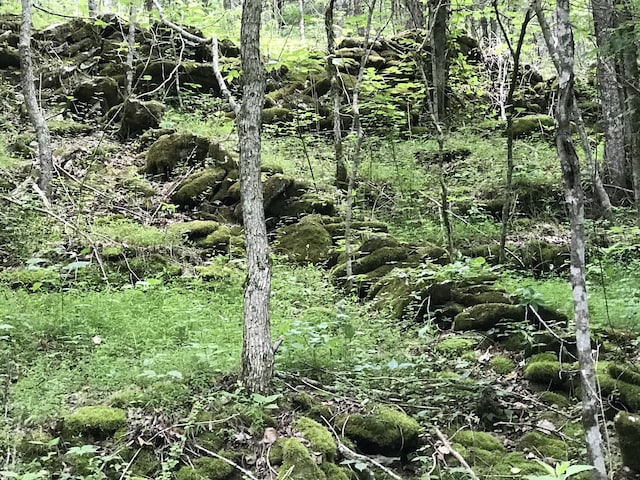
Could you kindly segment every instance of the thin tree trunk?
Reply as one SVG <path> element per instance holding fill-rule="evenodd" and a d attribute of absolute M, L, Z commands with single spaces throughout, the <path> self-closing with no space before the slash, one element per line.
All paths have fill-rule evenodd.
<path fill-rule="evenodd" d="M 129 25 L 127 39 L 127 46 L 128 48 L 127 53 L 125 85 L 125 92 L 128 99 L 131 95 L 133 90 L 134 66 L 135 47 L 136 15 L 136 6 L 132 3 L 130 7 L 129 18 Z"/>
<path fill-rule="evenodd" d="M 300 16 L 299 25 L 300 36 L 302 40 L 305 40 L 305 28 L 304 7 L 304 0 L 298 0 L 298 7 Z"/>
<path fill-rule="evenodd" d="M 97 0 L 88 0 L 87 4 L 89 17 L 94 20 L 97 16 L 98 10 Z"/>
<path fill-rule="evenodd" d="M 404 0 L 404 4 L 409 14 L 409 20 L 407 23 L 407 28 L 412 28 L 425 29 L 425 22 L 424 7 L 423 3 L 419 0 Z"/>
<path fill-rule="evenodd" d="M 605 139 L 605 166 L 608 179 L 617 189 L 613 191 L 613 197 L 618 200 L 624 197 L 624 190 L 628 185 L 625 164 L 624 125 L 623 98 L 619 86 L 615 58 L 611 51 L 610 33 L 617 27 L 614 7 L 611 0 L 591 0 L 595 33 L 598 50 L 597 76 L 600 95 Z"/>
<path fill-rule="evenodd" d="M 504 264 L 505 256 L 506 242 L 508 227 L 513 200 L 512 181 L 514 167 L 513 150 L 514 137 L 513 130 L 513 121 L 516 114 L 513 99 L 518 80 L 520 64 L 520 57 L 528 24 L 531 19 L 531 9 L 527 9 L 521 27 L 515 51 L 513 48 L 506 30 L 500 18 L 500 14 L 498 7 L 497 0 L 493 0 L 493 5 L 497 22 L 501 30 L 513 61 L 513 65 L 509 88 L 506 99 L 507 157 L 505 191 L 505 196 L 502 211 L 502 220 L 499 253 L 499 262 Z"/>
<path fill-rule="evenodd" d="M 594 361 L 592 355 L 585 273 L 584 202 L 580 171 L 580 164 L 572 142 L 570 119 L 574 94 L 574 52 L 572 32 L 569 17 L 569 0 L 557 0 L 557 18 L 559 77 L 558 98 L 556 108 L 556 147 L 561 166 L 566 201 L 569 209 L 571 221 L 571 267 L 570 272 L 574 305 L 574 318 L 576 325 L 576 340 L 581 382 L 582 402 L 582 421 L 586 434 L 587 452 L 590 463 L 595 467 L 592 473 L 592 480 L 607 480 L 607 475 L 598 420 L 599 394 L 597 386 Z"/>
<path fill-rule="evenodd" d="M 245 387 L 249 392 L 265 393 L 271 389 L 273 369 L 273 352 L 271 343 L 269 310 L 271 283 L 271 266 L 269 256 L 260 171 L 261 155 L 261 120 L 266 84 L 264 71 L 260 56 L 260 42 L 261 0 L 244 0 L 243 5 L 241 31 L 241 56 L 243 99 L 237 119 L 240 151 L 240 167 L 241 197 L 246 243 L 248 272 L 244 292 L 244 323 L 242 361 L 242 380 Z"/>
<path fill-rule="evenodd" d="M 592 176 L 594 188 L 599 203 L 602 210 L 603 217 L 611 221 L 615 220 L 614 219 L 613 211 L 609 196 L 602 182 L 598 165 L 593 155 L 590 142 L 587 134 L 583 118 L 574 93 L 572 100 L 572 115 L 578 129 L 581 141 L 581 145 L 589 166 L 592 172 Z M 551 31 L 541 6 L 541 0 L 534 0 L 532 4 L 536 14 L 540 28 L 543 34 L 544 40 L 557 72 L 559 72 L 560 67 L 559 62 L 558 53 L 554 44 Z"/>
<path fill-rule="evenodd" d="M 348 187 L 348 173 L 343 152 L 341 118 L 340 112 L 342 91 L 340 83 L 340 78 L 336 63 L 335 54 L 335 38 L 333 21 L 335 5 L 335 0 L 329 0 L 325 10 L 325 30 L 327 38 L 327 48 L 328 54 L 326 68 L 331 86 L 331 95 L 333 99 L 333 123 L 334 143 L 335 161 L 336 167 L 335 184 L 336 188 L 345 191 Z"/>
<path fill-rule="evenodd" d="M 22 0 L 21 28 L 19 42 L 19 49 L 21 69 L 21 81 L 26 107 L 32 123 L 35 129 L 39 155 L 40 173 L 38 184 L 39 188 L 43 191 L 47 199 L 51 200 L 51 182 L 53 174 L 53 158 L 50 134 L 45 118 L 39 104 L 35 84 L 32 56 L 31 41 L 32 15 L 32 0 Z"/>
<path fill-rule="evenodd" d="M 438 121 L 445 122 L 446 106 L 446 89 L 448 73 L 448 63 L 447 30 L 451 0 L 429 0 L 429 19 L 430 41 L 432 61 L 432 84 L 433 90 L 432 103 L 437 106 L 437 115 Z"/>
<path fill-rule="evenodd" d="M 353 274 L 351 248 L 351 243 L 350 239 L 353 208 L 353 194 L 359 166 L 361 159 L 361 149 L 364 138 L 364 134 L 360 120 L 359 103 L 359 93 L 361 88 L 367 61 L 372 47 L 368 46 L 373 14 L 377 0 L 371 0 L 369 7 L 367 22 L 363 43 L 365 51 L 361 59 L 358 76 L 352 92 L 352 112 L 353 118 L 351 131 L 356 135 L 355 147 L 352 154 L 351 169 L 348 184 L 346 198 L 345 229 L 345 248 L 346 264 L 347 290 L 350 291 L 353 284 Z"/>

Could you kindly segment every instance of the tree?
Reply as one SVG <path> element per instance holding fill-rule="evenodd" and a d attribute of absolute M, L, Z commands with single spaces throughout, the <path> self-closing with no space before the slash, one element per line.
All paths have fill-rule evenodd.
<path fill-rule="evenodd" d="M 51 182 L 53 174 L 53 157 L 50 133 L 43 114 L 38 102 L 38 98 L 36 93 L 31 44 L 32 12 L 32 0 L 22 0 L 21 27 L 19 45 L 22 89 L 26 107 L 30 118 L 35 128 L 38 147 L 40 174 L 38 185 L 47 199 L 51 199 Z"/>
<path fill-rule="evenodd" d="M 97 16 L 98 9 L 97 0 L 88 0 L 87 3 L 88 10 L 89 16 L 90 18 L 95 19 Z"/>
<path fill-rule="evenodd" d="M 432 61 L 432 104 L 436 106 L 437 118 L 439 122 L 445 121 L 446 103 L 446 89 L 448 73 L 448 62 L 447 31 L 449 18 L 450 0 L 429 0 L 429 20 L 430 42 Z"/>
<path fill-rule="evenodd" d="M 264 70 L 260 56 L 260 29 L 262 6 L 260 0 L 244 0 L 242 12 L 241 35 L 241 54 L 243 98 L 237 119 L 240 151 L 240 169 L 241 197 L 246 244 L 248 270 L 244 294 L 242 369 L 242 377 L 244 385 L 249 392 L 263 393 L 270 390 L 273 370 L 273 350 L 271 342 L 269 309 L 271 285 L 271 267 L 268 251 L 268 243 L 264 211 L 262 186 L 260 173 L 261 153 L 261 121 L 266 83 Z"/>
<path fill-rule="evenodd" d="M 624 100 L 616 69 L 616 60 L 611 47 L 611 34 L 617 25 L 616 12 L 612 0 L 591 0 L 595 34 L 598 51 L 597 76 L 601 101 L 602 116 L 605 139 L 604 153 L 607 178 L 616 189 L 612 198 L 620 199 L 623 195 L 623 191 L 628 185 L 625 169 L 624 120 Z"/>
<path fill-rule="evenodd" d="M 570 272 L 574 306 L 574 319 L 576 326 L 576 341 L 581 383 L 582 401 L 582 422 L 586 433 L 587 451 L 590 462 L 595 467 L 592 473 L 592 480 L 606 480 L 607 476 L 598 419 L 599 395 L 596 379 L 594 361 L 592 356 L 588 304 L 586 290 L 584 220 L 584 197 L 581 181 L 579 160 L 572 142 L 570 121 L 574 96 L 574 54 L 573 39 L 569 16 L 569 0 L 557 0 L 557 14 L 558 74 L 559 84 L 555 115 L 556 121 L 556 149 L 560 161 L 566 202 L 569 210 L 571 226 L 571 267 Z"/>

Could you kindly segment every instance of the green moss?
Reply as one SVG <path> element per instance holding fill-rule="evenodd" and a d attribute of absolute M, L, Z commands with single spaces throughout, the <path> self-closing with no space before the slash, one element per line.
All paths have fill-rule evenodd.
<path fill-rule="evenodd" d="M 21 288 L 42 289 L 46 290 L 61 285 L 61 280 L 60 275 L 54 268 L 18 268 L 10 269 L 0 270 L 0 283 L 8 286 L 12 288 Z"/>
<path fill-rule="evenodd" d="M 459 356 L 466 351 L 473 350 L 478 346 L 479 341 L 477 338 L 473 338 L 461 336 L 451 336 L 442 340 L 436 345 L 435 350 L 445 356 Z"/>
<path fill-rule="evenodd" d="M 539 272 L 550 271 L 558 268 L 564 265 L 568 257 L 569 251 L 567 245 L 560 245 L 552 244 L 542 241 L 535 240 L 526 243 L 520 248 L 521 260 L 525 267 Z"/>
<path fill-rule="evenodd" d="M 554 128 L 554 118 L 548 115 L 539 114 L 537 115 L 529 115 L 520 117 L 513 120 L 512 126 L 512 130 L 514 137 L 517 137 L 538 132 L 544 132 Z"/>
<path fill-rule="evenodd" d="M 495 372 L 499 374 L 504 375 L 511 373 L 515 367 L 515 363 L 509 358 L 501 355 L 497 355 L 492 357 L 490 361 L 490 365 Z"/>
<path fill-rule="evenodd" d="M 471 448 L 479 449 L 490 452 L 501 453 L 505 451 L 505 449 L 501 441 L 490 434 L 485 432 L 478 432 L 465 430 L 467 431 L 460 431 L 456 433 L 452 440 L 468 449 Z"/>
<path fill-rule="evenodd" d="M 271 174 L 283 174 L 284 172 L 282 166 L 274 164 L 264 163 L 260 165 L 261 171 L 261 172 Z"/>
<path fill-rule="evenodd" d="M 180 468 L 176 474 L 176 480 L 222 480 L 230 477 L 233 473 L 233 467 L 219 458 L 214 458 L 202 457 L 193 461 L 193 467 L 187 466 Z"/>
<path fill-rule="evenodd" d="M 524 378 L 538 384 L 550 386 L 561 386 L 569 379 L 569 373 L 564 368 L 562 364 L 556 360 L 554 361 L 545 361 L 529 362 L 524 369 Z"/>
<path fill-rule="evenodd" d="M 402 247 L 383 247 L 373 252 L 360 258 L 352 262 L 352 269 L 354 275 L 364 274 L 372 271 L 384 265 L 395 265 L 407 258 L 407 249 Z M 344 279 L 346 275 L 346 263 L 335 266 L 331 271 L 331 276 L 336 279 Z"/>
<path fill-rule="evenodd" d="M 101 255 L 103 259 L 108 260 L 115 260 L 120 259 L 124 252 L 122 246 L 113 245 L 115 246 L 106 246 L 102 248 Z"/>
<path fill-rule="evenodd" d="M 468 308 L 454 318 L 454 330 L 468 330 L 472 329 L 481 330 L 487 330 L 493 327 L 502 320 L 524 321 L 525 310 L 523 306 L 498 303 L 489 303 L 472 306 Z"/>
<path fill-rule="evenodd" d="M 74 121 L 69 119 L 64 119 L 62 120 L 51 120 L 47 122 L 51 134 L 58 135 L 77 135 L 90 133 L 95 127 L 91 125 Z"/>
<path fill-rule="evenodd" d="M 133 459 L 130 470 L 132 474 L 141 476 L 154 478 L 157 473 L 161 470 L 161 463 L 151 449 L 145 448 L 138 451 L 136 450 L 129 451 L 129 455 L 123 456 L 129 462 L 135 454 L 135 459 Z"/>
<path fill-rule="evenodd" d="M 321 223 L 311 218 L 306 218 L 296 224 L 290 225 L 279 229 L 277 236 L 276 251 L 281 254 L 286 256 L 292 261 L 299 264 L 318 264 L 327 261 L 330 252 L 333 246 L 331 237 Z"/>
<path fill-rule="evenodd" d="M 146 157 L 146 173 L 151 174 L 164 174 L 167 179 L 171 174 L 172 170 L 181 162 L 185 162 L 186 165 L 193 166 L 204 160 L 207 155 L 210 146 L 209 141 L 205 138 L 190 134 L 175 133 L 167 135 L 163 135 L 148 149 Z"/>
<path fill-rule="evenodd" d="M 323 462 L 320 466 L 321 470 L 325 473 L 327 480 L 350 480 L 349 470 L 345 468 L 340 467 L 333 463 Z"/>
<path fill-rule="evenodd" d="M 243 232 L 241 227 L 233 225 L 223 225 L 203 239 L 196 242 L 196 245 L 201 248 L 210 249 L 227 253 L 233 238 L 236 237 L 242 236 Z"/>
<path fill-rule="evenodd" d="M 551 405 L 555 405 L 561 408 L 567 407 L 572 403 L 569 398 L 564 395 L 554 392 L 549 391 L 539 392 L 538 396 L 539 400 L 546 404 Z"/>
<path fill-rule="evenodd" d="M 378 453 L 389 456 L 395 456 L 402 453 L 409 453 L 417 448 L 420 426 L 415 420 L 404 413 L 387 407 L 377 407 L 367 415 L 357 414 L 340 416 L 337 421 L 338 430 L 344 432 L 345 436 L 355 441 L 363 452 L 370 453 Z"/>
<path fill-rule="evenodd" d="M 622 458 L 622 463 L 634 472 L 640 472 L 640 457 L 637 452 L 640 452 L 640 416 L 626 412 L 619 412 L 615 418 L 614 423 Z"/>
<path fill-rule="evenodd" d="M 194 220 L 196 221 L 182 222 L 175 223 L 169 226 L 168 231 L 186 236 L 190 240 L 194 241 L 201 238 L 205 237 L 216 230 L 219 226 L 219 222 L 208 220 Z"/>
<path fill-rule="evenodd" d="M 283 463 L 279 470 L 277 479 L 282 480 L 286 479 L 293 480 L 326 480 L 326 476 L 317 464 L 315 460 L 305 446 L 297 439 L 290 438 L 283 441 L 282 445 L 283 451 Z"/>
<path fill-rule="evenodd" d="M 121 409 L 103 406 L 86 406 L 80 408 L 78 411 L 65 417 L 64 422 L 63 434 L 68 437 L 81 436 L 86 434 L 102 438 L 108 437 L 127 424 L 125 411 Z"/>
<path fill-rule="evenodd" d="M 129 219 L 114 217 L 109 217 L 101 219 L 95 219 L 93 227 L 94 233 L 108 237 L 116 243 L 126 244 L 131 247 L 158 247 L 163 246 L 170 247 L 180 243 L 181 239 L 177 234 L 170 232 L 164 232 L 154 227 L 143 225 Z"/>
<path fill-rule="evenodd" d="M 294 422 L 294 427 L 303 434 L 304 438 L 310 442 L 312 451 L 321 453 L 325 461 L 333 462 L 337 454 L 337 445 L 328 429 L 319 423 L 307 417 L 301 417 Z"/>
<path fill-rule="evenodd" d="M 284 442 L 288 439 L 280 437 L 271 445 L 268 451 L 268 455 L 269 463 L 274 466 L 278 466 L 282 464 L 283 460 L 283 450 Z"/>
<path fill-rule="evenodd" d="M 32 459 L 46 455 L 57 448 L 55 444 L 56 442 L 51 434 L 41 429 L 37 429 L 28 433 L 21 439 L 17 445 L 17 450 L 22 459 Z"/>
<path fill-rule="evenodd" d="M 608 368 L 608 372 L 611 377 L 633 385 L 640 386 L 640 374 L 634 366 L 617 364 L 612 363 Z"/>
<path fill-rule="evenodd" d="M 525 475 L 536 475 L 546 473 L 546 470 L 537 462 L 526 459 L 522 453 L 518 452 L 512 452 L 505 455 L 497 462 L 491 470 L 492 474 L 506 478 L 520 478 Z"/>
<path fill-rule="evenodd" d="M 239 271 L 225 265 L 215 264 L 210 264 L 212 265 L 196 266 L 195 270 L 199 277 L 207 281 L 223 281 L 238 278 Z"/>
<path fill-rule="evenodd" d="M 118 408 L 124 408 L 134 406 L 140 406 L 145 404 L 147 400 L 147 395 L 143 392 L 139 390 L 127 389 L 129 390 L 123 390 L 113 393 L 109 398 L 110 406 Z"/>
<path fill-rule="evenodd" d="M 227 174 L 225 170 L 219 167 L 212 167 L 193 174 L 188 177 L 176 191 L 172 196 L 172 202 L 177 205 L 191 207 L 196 206 L 205 200 L 214 196 Z"/>
<path fill-rule="evenodd" d="M 567 460 L 568 457 L 567 446 L 563 441 L 548 435 L 537 432 L 528 432 L 520 439 L 519 446 L 520 448 L 528 450 L 538 455 L 553 458 L 557 460 Z"/>
<path fill-rule="evenodd" d="M 558 355 L 552 352 L 543 352 L 531 356 L 526 363 L 545 362 L 551 362 L 558 361 Z"/>

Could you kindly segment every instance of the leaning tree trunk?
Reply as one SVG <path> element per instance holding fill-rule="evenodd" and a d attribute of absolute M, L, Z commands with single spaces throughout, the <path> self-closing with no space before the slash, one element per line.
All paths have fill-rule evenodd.
<path fill-rule="evenodd" d="M 28 113 L 35 128 L 39 154 L 40 176 L 38 183 L 39 188 L 43 191 L 47 199 L 51 199 L 51 182 L 53 174 L 53 158 L 50 133 L 41 109 L 39 105 L 36 91 L 32 57 L 31 42 L 32 12 L 32 0 L 22 0 L 22 12 L 19 48 L 23 95 Z"/>
<path fill-rule="evenodd" d="M 628 185 L 625 165 L 624 124 L 624 109 L 622 93 L 619 86 L 615 57 L 612 52 L 611 39 L 611 33 L 617 26 L 614 6 L 612 0 L 591 0 L 596 41 L 598 49 L 597 77 L 600 95 L 605 141 L 605 150 L 604 155 L 607 178 L 616 189 L 611 197 L 618 200 L 624 197 L 624 190 Z"/>
<path fill-rule="evenodd" d="M 243 5 L 241 29 L 241 58 L 243 94 L 242 102 L 238 116 L 238 129 L 240 152 L 240 175 L 243 218 L 245 232 L 248 270 L 244 294 L 244 326 L 242 360 L 242 380 L 245 387 L 249 392 L 265 393 L 271 389 L 273 367 L 273 352 L 271 343 L 269 305 L 271 285 L 271 268 L 269 256 L 260 170 L 261 156 L 261 116 L 266 84 L 264 71 L 260 56 L 260 26 L 262 5 L 260 0 L 244 0 Z"/>
<path fill-rule="evenodd" d="M 556 110 L 556 147 L 561 166 L 564 189 L 571 220 L 571 267 L 570 272 L 574 305 L 574 318 L 576 325 L 576 340 L 581 382 L 582 400 L 582 421 L 586 434 L 587 451 L 590 462 L 595 467 L 592 473 L 592 480 L 606 480 L 607 476 L 598 419 L 599 395 L 596 379 L 594 361 L 592 356 L 588 306 L 586 291 L 585 266 L 584 201 L 580 172 L 580 163 L 572 142 L 570 119 L 574 94 L 574 50 L 572 33 L 569 17 L 569 0 L 557 0 L 558 71 L 559 83 Z"/>

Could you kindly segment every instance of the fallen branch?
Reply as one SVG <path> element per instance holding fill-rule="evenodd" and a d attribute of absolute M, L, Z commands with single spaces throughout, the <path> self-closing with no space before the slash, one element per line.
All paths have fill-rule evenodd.
<path fill-rule="evenodd" d="M 473 480 L 480 480 L 477 476 L 466 461 L 451 445 L 449 441 L 439 429 L 435 427 L 436 436 L 442 441 L 444 445 L 450 452 L 460 463 L 467 471 Z"/>
<path fill-rule="evenodd" d="M 236 463 L 229 459 L 211 451 L 201 446 L 196 444 L 195 448 L 204 453 L 210 456 L 218 459 L 223 461 L 236 469 L 242 473 L 247 477 L 253 480 L 260 480 L 251 473 L 251 472 L 245 469 Z"/>

